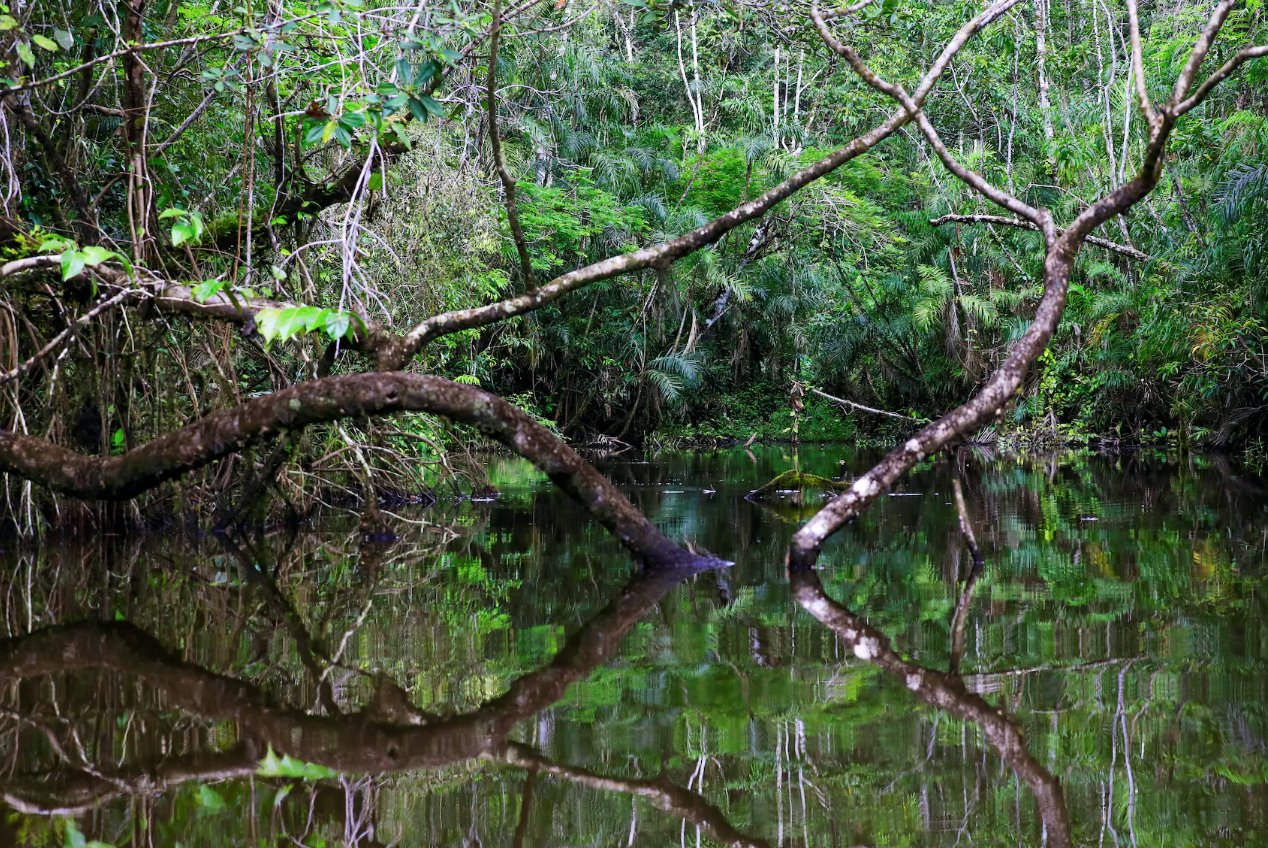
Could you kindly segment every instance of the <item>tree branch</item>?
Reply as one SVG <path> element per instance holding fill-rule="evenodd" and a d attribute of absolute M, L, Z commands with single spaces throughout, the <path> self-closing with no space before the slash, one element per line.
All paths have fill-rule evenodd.
<path fill-rule="evenodd" d="M 502 158 L 497 119 L 496 74 L 500 29 L 501 10 L 499 0 L 495 0 L 492 12 L 492 21 L 490 29 L 490 50 L 487 89 L 488 126 L 492 159 L 504 189 L 506 213 L 517 251 L 525 287 L 532 289 L 533 273 L 524 233 L 521 226 L 516 198 L 516 181 L 507 169 Z"/>
<path fill-rule="evenodd" d="M 1138 5 L 1137 0 L 1127 0 L 1131 53 L 1131 60 L 1136 92 L 1140 108 L 1148 123 L 1152 126 L 1157 120 L 1157 116 L 1149 97 L 1145 75 L 1139 21 Z"/>
<path fill-rule="evenodd" d="M 940 226 L 950 222 L 970 224 L 993 224 L 1021 228 L 1034 231 L 1038 229 L 1033 223 L 1021 219 L 985 214 L 962 215 L 958 214 L 947 214 L 929 221 L 930 226 Z M 1141 261 L 1149 261 L 1151 256 L 1133 247 L 1124 245 L 1094 236 L 1088 236 L 1086 242 Z M 1057 228 L 1056 232 L 1059 236 L 1064 231 Z"/>
<path fill-rule="evenodd" d="M 1200 85 L 1193 95 L 1182 101 L 1176 108 L 1176 114 L 1181 115 L 1193 109 L 1203 101 L 1213 88 L 1228 77 L 1242 64 L 1251 59 L 1268 56 L 1268 45 L 1259 45 L 1251 47 L 1243 48 L 1203 82 Z"/>
<path fill-rule="evenodd" d="M 1162 157 L 1179 108 L 1201 62 L 1231 7 L 1231 0 L 1223 0 L 1195 45 L 1169 103 L 1161 110 L 1151 132 L 1144 159 L 1135 177 L 1088 206 L 1058 238 L 1049 216 L 1045 236 L 1047 248 L 1043 271 L 1044 292 L 1029 327 L 975 396 L 917 433 L 856 480 L 850 490 L 831 501 L 793 536 L 786 562 L 791 573 L 813 569 L 825 541 L 921 460 L 967 434 L 973 432 L 1002 412 L 1021 387 L 1027 371 L 1047 346 L 1060 321 L 1065 306 L 1069 277 L 1076 255 L 1092 231 L 1113 216 L 1125 212 L 1154 188 L 1160 176 Z"/>
<path fill-rule="evenodd" d="M 402 373 L 371 373 L 317 378 L 213 413 L 121 455 L 108 457 L 85 456 L 41 438 L 0 430 L 0 471 L 17 474 L 56 491 L 87 499 L 125 500 L 230 454 L 285 432 L 296 432 L 308 426 L 361 416 L 380 416 L 402 411 L 431 412 L 474 427 L 532 462 L 556 484 L 577 500 L 633 554 L 650 565 L 665 566 L 701 562 L 663 535 L 611 482 L 530 416 L 493 394 L 437 377 Z"/>
<path fill-rule="evenodd" d="M 830 401 L 852 409 L 871 414 L 886 416 L 906 421 L 919 422 L 929 420 L 870 407 L 834 396 L 813 387 L 808 387 L 811 392 Z"/>
<path fill-rule="evenodd" d="M 99 315 L 129 298 L 144 296 L 145 292 L 134 290 L 123 290 L 103 300 L 69 325 L 61 332 L 55 336 L 38 351 L 15 368 L 0 374 L 0 385 L 4 385 L 20 377 L 36 364 L 62 345 L 79 328 L 85 326 Z"/>
<path fill-rule="evenodd" d="M 878 75 L 862 60 L 854 49 L 838 40 L 832 32 L 816 6 L 812 6 L 811 14 L 820 37 L 835 52 L 842 56 L 860 77 L 872 88 L 888 96 L 914 115 L 918 127 L 947 169 L 980 194 L 997 204 L 1032 222 L 1048 237 L 1051 226 L 1050 217 L 1046 211 L 1034 208 L 1008 192 L 993 185 L 979 174 L 966 167 L 951 155 L 937 131 L 920 108 L 924 98 L 909 96 L 901 85 L 887 82 Z M 974 27 L 967 34 L 963 28 L 956 38 L 963 34 L 966 42 L 968 36 L 984 27 L 1014 6 L 1019 0 L 1002 0 L 969 23 Z"/>

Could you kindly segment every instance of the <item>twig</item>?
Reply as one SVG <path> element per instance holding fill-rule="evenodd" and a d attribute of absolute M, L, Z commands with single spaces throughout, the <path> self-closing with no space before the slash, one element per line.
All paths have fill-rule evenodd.
<path fill-rule="evenodd" d="M 870 407 L 834 396 L 812 387 L 808 387 L 811 392 L 833 402 L 855 410 L 872 414 L 881 415 L 919 423 L 930 419 L 892 412 Z"/>
<path fill-rule="evenodd" d="M 976 223 L 995 224 L 1037 231 L 1038 227 L 1028 221 L 1016 218 L 986 214 L 964 215 L 960 214 L 948 214 L 929 220 L 930 226 L 939 226 L 951 222 L 972 224 Z M 1133 247 L 1124 245 L 1094 236 L 1088 236 L 1086 242 L 1141 261 L 1148 261 L 1152 258 L 1147 254 Z M 1065 231 L 1056 229 L 1058 235 Z"/>
<path fill-rule="evenodd" d="M 0 386 L 17 379 L 36 364 L 59 347 L 77 328 L 83 326 L 102 313 L 130 297 L 148 294 L 142 290 L 125 289 L 104 300 L 74 321 L 47 343 L 36 353 L 18 366 L 7 372 L 0 374 Z"/>
<path fill-rule="evenodd" d="M 488 122 L 491 156 L 504 190 L 507 218 L 517 250 L 525 287 L 531 290 L 533 277 L 530 256 L 527 249 L 526 239 L 520 221 L 516 199 L 516 181 L 505 166 L 502 156 L 497 121 L 496 73 L 500 32 L 501 10 L 499 1 L 495 0 L 490 31 L 490 50 L 487 86 Z"/>

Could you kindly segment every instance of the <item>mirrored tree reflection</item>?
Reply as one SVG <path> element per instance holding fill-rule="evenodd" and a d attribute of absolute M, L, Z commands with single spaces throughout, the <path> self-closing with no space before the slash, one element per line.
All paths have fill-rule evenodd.
<path fill-rule="evenodd" d="M 216 539 L 95 540 L 10 552 L 1 590 L 8 638 L 0 646 L 0 794 L 8 808 L 0 845 L 63 845 L 67 816 L 88 836 L 118 845 L 950 845 L 1186 844 L 1213 833 L 1208 844 L 1243 845 L 1263 828 L 1265 704 L 1254 588 L 1263 570 L 1256 529 L 1223 522 L 1231 496 L 1261 510 L 1259 494 L 1228 483 L 1219 468 L 1150 470 L 1115 490 L 1095 464 L 968 462 L 961 478 L 987 565 L 975 569 L 952 506 L 953 467 L 934 464 L 826 554 L 823 571 L 785 575 L 779 561 L 787 526 L 743 496 L 786 457 L 736 454 L 611 469 L 631 497 L 669 532 L 736 561 L 733 567 L 638 573 L 603 531 L 588 526 L 554 493 L 502 469 L 503 500 L 403 515 L 392 543 L 365 544 L 354 526 Z M 832 472 L 836 455 L 803 451 L 802 465 Z"/>

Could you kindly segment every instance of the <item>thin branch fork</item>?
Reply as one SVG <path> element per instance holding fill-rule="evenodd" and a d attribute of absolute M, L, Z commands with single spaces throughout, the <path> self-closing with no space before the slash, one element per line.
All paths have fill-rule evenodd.
<path fill-rule="evenodd" d="M 924 85 L 917 89 L 915 97 L 909 95 L 901 85 L 885 81 L 869 67 L 852 47 L 841 42 L 832 32 L 817 6 L 812 6 L 811 15 L 821 39 L 835 52 L 844 58 L 851 67 L 870 87 L 894 100 L 914 116 L 918 127 L 945 167 L 972 189 L 998 205 L 1032 222 L 1050 242 L 1054 238 L 1050 213 L 1031 206 L 1010 193 L 992 184 L 981 175 L 963 165 L 951 154 L 937 131 L 921 109 L 924 99 L 920 95 Z M 973 20 L 979 30 L 1015 6 L 1018 0 L 1002 0 Z"/>
<path fill-rule="evenodd" d="M 188 37 L 144 44 L 132 44 L 109 53 L 100 55 L 62 72 L 40 79 L 27 82 L 0 90 L 0 97 L 46 86 L 67 78 L 73 77 L 83 71 L 103 63 L 138 53 L 226 40 L 251 32 L 256 27 L 244 27 L 233 31 Z M 275 24 L 273 28 L 280 30 L 284 26 L 319 17 L 322 13 L 315 12 Z"/>
<path fill-rule="evenodd" d="M 920 423 L 929 420 L 904 414 L 892 412 L 871 407 L 834 396 L 813 387 L 808 387 L 812 393 L 832 402 L 851 409 L 866 413 L 890 417 L 902 420 Z"/>
<path fill-rule="evenodd" d="M 990 224 L 1014 227 L 1035 231 L 1039 229 L 1031 222 L 1016 218 L 986 214 L 948 214 L 929 220 L 930 226 L 939 226 L 949 223 L 980 224 Z M 1148 261 L 1152 258 L 1147 254 L 1133 247 L 1117 243 L 1100 237 L 1088 236 L 1086 242 L 1140 261 Z M 1057 236 L 1065 231 L 1056 229 Z"/>

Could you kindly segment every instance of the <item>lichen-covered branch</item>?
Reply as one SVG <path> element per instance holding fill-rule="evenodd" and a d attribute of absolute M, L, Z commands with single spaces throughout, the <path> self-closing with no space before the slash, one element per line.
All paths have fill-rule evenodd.
<path fill-rule="evenodd" d="M 672 240 L 606 259 L 566 273 L 523 295 L 483 306 L 444 313 L 422 321 L 409 332 L 392 367 L 400 367 L 429 342 L 444 335 L 483 326 L 536 310 L 579 288 L 631 272 L 651 268 L 662 268 L 717 241 L 733 229 L 760 216 L 808 185 L 868 151 L 919 116 L 919 110 L 953 58 L 973 36 L 1019 0 L 1004 0 L 963 25 L 942 50 L 911 95 L 881 124 L 748 202 L 743 203 L 717 218 Z"/>

